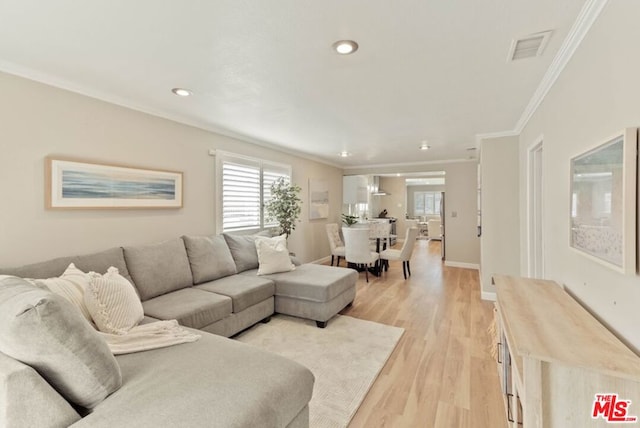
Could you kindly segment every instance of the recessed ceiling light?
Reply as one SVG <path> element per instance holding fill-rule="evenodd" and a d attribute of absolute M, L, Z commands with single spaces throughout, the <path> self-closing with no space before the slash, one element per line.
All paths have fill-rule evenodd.
<path fill-rule="evenodd" d="M 343 152 L 340 152 L 339 156 L 342 157 L 347 157 L 351 156 L 351 153 L 346 151 L 341 151 Z"/>
<path fill-rule="evenodd" d="M 187 97 L 191 95 L 192 95 L 192 91 L 182 88 L 174 88 L 170 90 L 175 94 L 175 95 L 183 97 Z"/>
<path fill-rule="evenodd" d="M 349 40 L 341 40 L 336 42 L 332 45 L 334 49 L 338 53 L 342 55 L 346 55 L 351 54 L 357 51 L 359 46 L 355 41 Z"/>
<path fill-rule="evenodd" d="M 431 147 L 425 142 L 427 141 L 423 141 L 421 145 L 419 147 L 420 150 L 429 150 Z"/>

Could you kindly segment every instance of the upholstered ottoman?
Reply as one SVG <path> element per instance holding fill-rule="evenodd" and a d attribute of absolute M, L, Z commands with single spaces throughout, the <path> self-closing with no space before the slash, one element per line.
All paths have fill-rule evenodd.
<path fill-rule="evenodd" d="M 292 271 L 266 275 L 262 276 L 274 281 L 276 286 L 275 297 L 275 312 L 308 319 L 315 320 L 318 327 L 324 328 L 329 320 L 344 308 L 352 303 L 356 294 L 356 282 L 358 275 L 356 271 L 352 269 L 312 264 L 302 264 Z M 255 269 L 240 273 L 244 275 L 256 275 Z"/>

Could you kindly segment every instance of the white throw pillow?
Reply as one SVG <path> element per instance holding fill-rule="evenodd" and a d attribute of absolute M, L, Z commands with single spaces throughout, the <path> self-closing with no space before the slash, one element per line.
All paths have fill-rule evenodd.
<path fill-rule="evenodd" d="M 144 316 L 144 311 L 140 300 L 133 286 L 127 279 L 120 275 L 117 268 L 111 266 L 103 276 L 94 272 L 89 273 L 90 282 L 85 294 L 85 302 L 98 329 L 103 332 L 114 334 L 125 334 L 142 320 Z"/>
<path fill-rule="evenodd" d="M 262 275 L 290 271 L 295 269 L 295 265 L 291 261 L 286 243 L 286 235 L 282 235 L 274 238 L 266 238 L 260 237 L 256 238 L 255 243 L 258 256 L 259 265 L 257 275 Z"/>
<path fill-rule="evenodd" d="M 93 325 L 91 314 L 84 302 L 84 295 L 86 290 L 89 286 L 89 278 L 88 274 L 78 269 L 72 262 L 60 277 L 44 279 L 27 279 L 28 282 L 40 287 L 45 287 L 54 293 L 63 297 L 70 302 L 81 311 L 82 315 Z"/>

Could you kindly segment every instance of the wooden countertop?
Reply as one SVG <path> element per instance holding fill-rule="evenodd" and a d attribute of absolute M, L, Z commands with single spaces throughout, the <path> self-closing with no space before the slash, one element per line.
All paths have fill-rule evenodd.
<path fill-rule="evenodd" d="M 528 357 L 548 362 L 575 366 L 600 372 L 613 376 L 640 381 L 640 358 L 609 331 L 554 281 L 495 275 L 494 280 L 497 292 L 497 303 L 506 328 L 512 354 L 525 358 Z"/>

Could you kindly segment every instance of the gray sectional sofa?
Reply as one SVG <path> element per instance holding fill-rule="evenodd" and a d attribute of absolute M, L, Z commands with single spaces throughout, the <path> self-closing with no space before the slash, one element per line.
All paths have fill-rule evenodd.
<path fill-rule="evenodd" d="M 260 321 L 266 321 L 276 312 L 315 320 L 320 328 L 355 298 L 356 272 L 350 269 L 304 264 L 289 272 L 257 276 L 258 260 L 253 236 L 224 234 L 215 236 L 185 236 L 160 243 L 111 249 L 94 254 L 61 258 L 15 268 L 0 268 L 0 274 L 29 278 L 46 278 L 60 276 L 71 262 L 84 271 L 104 272 L 112 265 L 134 285 L 141 299 L 146 321 L 176 319 L 185 327 L 198 330 L 202 337 L 198 341 L 154 350 L 115 356 L 122 375 L 122 386 L 91 410 L 72 405 L 30 365 L 0 353 L 0 426 L 25 427 L 89 426 L 94 427 L 120 426 L 301 427 L 308 427 L 308 403 L 311 398 L 314 379 L 310 371 L 294 362 L 221 336 L 230 337 Z M 0 279 L 0 297 L 4 285 Z"/>

